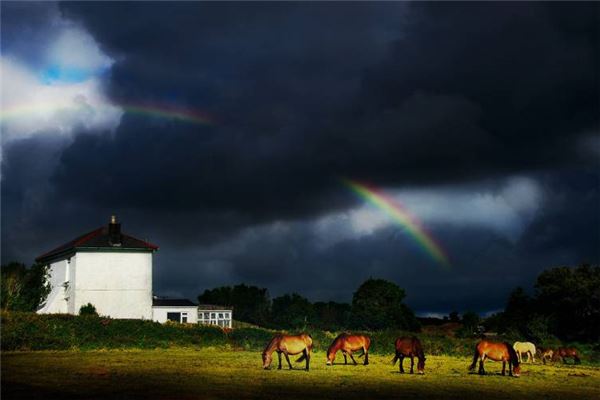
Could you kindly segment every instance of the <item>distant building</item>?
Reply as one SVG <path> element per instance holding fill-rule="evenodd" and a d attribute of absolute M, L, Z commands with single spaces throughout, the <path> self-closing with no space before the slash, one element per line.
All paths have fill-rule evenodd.
<path fill-rule="evenodd" d="M 198 323 L 198 306 L 189 300 L 187 299 L 171 299 L 159 298 L 155 296 L 153 300 L 152 308 L 153 320 L 162 323 L 169 321 L 181 323 Z"/>
<path fill-rule="evenodd" d="M 49 266 L 49 280 L 51 291 L 37 313 L 55 313 L 78 314 L 81 306 L 91 303 L 100 315 L 125 319 L 145 319 L 163 322 L 168 320 L 184 323 L 199 323 L 199 311 L 197 305 L 186 299 L 167 299 L 152 296 L 152 271 L 153 253 L 158 250 L 158 246 L 122 233 L 121 226 L 113 215 L 109 224 L 80 236 L 67 243 L 37 257 L 35 261 Z M 215 306 L 214 320 L 212 313 L 205 320 L 203 308 L 201 322 L 224 327 L 231 327 L 232 310 Z"/>
<path fill-rule="evenodd" d="M 198 314 L 198 322 L 203 324 L 210 325 L 215 325 L 224 328 L 232 328 L 232 320 L 233 310 L 231 307 L 227 307 L 211 305 L 201 305 L 203 304 L 197 306 Z"/>

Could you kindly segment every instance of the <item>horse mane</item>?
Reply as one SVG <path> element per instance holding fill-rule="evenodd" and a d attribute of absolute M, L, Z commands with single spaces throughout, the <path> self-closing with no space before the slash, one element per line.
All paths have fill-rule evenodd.
<path fill-rule="evenodd" d="M 275 335 L 267 345 L 263 351 L 263 354 L 267 353 L 267 351 L 273 344 L 276 340 L 280 339 L 282 335 L 280 334 L 276 335 Z"/>
<path fill-rule="evenodd" d="M 514 349 L 508 342 L 504 342 L 505 345 L 510 356 L 513 366 L 517 367 L 519 366 L 519 362 L 518 357 L 515 350 Z"/>
<path fill-rule="evenodd" d="M 415 349 L 417 357 L 421 358 L 425 358 L 425 357 L 422 345 L 420 341 L 416 336 L 412 336 L 412 337 L 413 348 Z"/>
<path fill-rule="evenodd" d="M 348 336 L 348 333 L 344 332 L 342 332 L 334 339 L 332 343 L 329 347 L 327 351 L 327 355 L 328 354 L 330 353 L 332 349 L 338 341 L 339 340 L 344 337 Z"/>

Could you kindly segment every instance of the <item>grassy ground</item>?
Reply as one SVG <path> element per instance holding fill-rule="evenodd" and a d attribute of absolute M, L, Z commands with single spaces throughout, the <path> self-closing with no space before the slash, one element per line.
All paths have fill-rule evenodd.
<path fill-rule="evenodd" d="M 371 356 L 369 366 L 335 365 L 329 368 L 325 364 L 325 356 L 322 351 L 314 354 L 310 372 L 302 371 L 303 364 L 295 364 L 296 370 L 262 370 L 259 352 L 225 350 L 214 348 L 190 349 L 137 350 L 8 352 L 2 353 L 2 398 L 68 398 L 97 399 L 101 398 L 188 399 L 220 399 L 225 398 L 312 399 L 337 397 L 341 399 L 400 398 L 414 397 L 425 398 L 487 399 L 528 398 L 563 399 L 600 399 L 600 368 L 588 365 L 574 366 L 523 365 L 521 378 L 504 377 L 499 375 L 501 363 L 486 363 L 488 375 L 482 376 L 467 373 L 470 359 L 445 356 L 428 356 L 425 376 L 401 374 L 390 363 L 392 356 Z"/>

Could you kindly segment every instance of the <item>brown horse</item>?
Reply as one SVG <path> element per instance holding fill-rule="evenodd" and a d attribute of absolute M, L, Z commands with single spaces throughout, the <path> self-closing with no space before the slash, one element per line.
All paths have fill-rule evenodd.
<path fill-rule="evenodd" d="M 404 373 L 403 362 L 404 357 L 410 357 L 411 365 L 410 373 L 413 374 L 414 361 L 414 357 L 418 357 L 417 370 L 417 374 L 424 374 L 425 358 L 421 343 L 418 338 L 413 336 L 414 337 L 401 337 L 395 340 L 396 355 L 392 361 L 392 366 L 399 360 L 399 368 L 401 373 Z"/>
<path fill-rule="evenodd" d="M 336 353 L 341 350 L 344 356 L 345 364 L 347 364 L 347 355 L 349 355 L 355 366 L 357 363 L 353 356 L 353 352 L 360 350 L 362 350 L 362 354 L 360 356 L 365 356 L 364 365 L 369 365 L 368 356 L 368 352 L 370 347 L 371 341 L 369 337 L 364 335 L 351 335 L 347 333 L 342 333 L 336 337 L 330 346 L 327 351 L 327 365 L 332 365 L 335 359 Z"/>
<path fill-rule="evenodd" d="M 555 351 L 551 348 L 538 348 L 538 353 L 540 357 L 544 364 L 546 364 L 546 361 L 552 361 L 554 352 Z"/>
<path fill-rule="evenodd" d="M 556 361 L 560 358 L 562 362 L 566 364 L 566 358 L 573 358 L 574 362 L 574 364 L 580 364 L 581 362 L 578 354 L 577 349 L 570 347 L 572 348 L 563 347 L 559 347 L 559 348 L 553 351 L 552 361 Z"/>
<path fill-rule="evenodd" d="M 292 369 L 292 366 L 290 362 L 289 355 L 296 355 L 302 353 L 302 356 L 295 362 L 300 362 L 306 359 L 306 370 L 309 370 L 310 359 L 313 346 L 312 337 L 309 335 L 304 333 L 296 336 L 282 335 L 277 335 L 271 340 L 262 353 L 263 365 L 263 369 L 268 369 L 272 362 L 272 353 L 277 351 L 279 362 L 278 370 L 282 368 L 281 354 L 284 354 L 290 369 Z"/>
<path fill-rule="evenodd" d="M 478 359 L 479 361 L 479 374 L 485 375 L 484 364 L 485 359 L 488 358 L 494 361 L 502 361 L 502 375 L 505 375 L 506 363 L 507 361 L 509 364 L 509 375 L 519 377 L 520 375 L 520 367 L 518 357 L 512 346 L 505 342 L 493 342 L 486 340 L 482 340 L 476 345 L 472 364 L 471 364 L 468 370 L 474 370 Z"/>

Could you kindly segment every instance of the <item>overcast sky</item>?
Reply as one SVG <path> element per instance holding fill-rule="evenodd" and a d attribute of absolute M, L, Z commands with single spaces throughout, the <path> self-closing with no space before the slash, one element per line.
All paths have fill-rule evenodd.
<path fill-rule="evenodd" d="M 359 284 L 370 276 L 392 280 L 407 291 L 407 303 L 421 314 L 471 310 L 485 312 L 502 308 L 511 289 L 519 285 L 530 288 L 538 272 L 553 266 L 600 262 L 600 246 L 599 5 L 595 3 L 230 3 L 1 3 L 2 135 L 2 260 L 32 263 L 35 256 L 102 225 L 116 213 L 125 232 L 161 246 L 154 259 L 154 289 L 157 294 L 194 298 L 205 289 L 244 282 L 268 288 L 272 297 L 294 291 L 314 300 L 348 301 Z M 342 179 L 367 182 L 405 208 L 447 252 L 451 266 L 442 266 L 424 250 L 404 226 L 348 189 Z M 195 119 L 174 119 L 173 110 L 202 117 Z"/>

